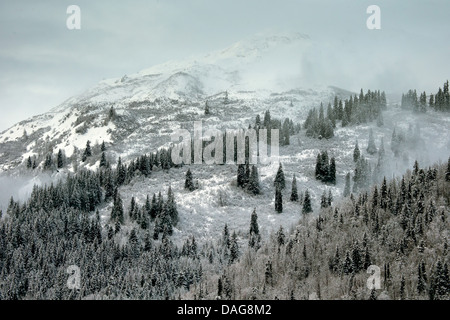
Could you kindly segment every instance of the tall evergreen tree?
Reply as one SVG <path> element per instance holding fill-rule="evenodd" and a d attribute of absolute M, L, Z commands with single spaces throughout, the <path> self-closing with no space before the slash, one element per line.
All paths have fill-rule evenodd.
<path fill-rule="evenodd" d="M 292 188 L 291 192 L 290 201 L 295 202 L 297 202 L 299 199 L 297 187 L 297 184 L 295 174 L 294 174 L 292 182 Z"/>
<path fill-rule="evenodd" d="M 335 159 L 333 156 L 330 160 L 330 164 L 328 172 L 327 181 L 327 182 L 332 184 L 335 185 L 336 183 L 336 168 Z"/>
<path fill-rule="evenodd" d="M 231 238 L 230 255 L 230 264 L 231 264 L 237 261 L 239 257 L 239 247 L 237 239 L 237 236 L 235 231 L 234 230 Z"/>
<path fill-rule="evenodd" d="M 377 150 L 374 139 L 373 135 L 373 131 L 371 128 L 369 132 L 369 137 L 368 146 L 366 150 L 368 153 L 372 155 L 376 153 L 377 151 Z"/>
<path fill-rule="evenodd" d="M 116 191 L 115 193 L 112 211 L 111 212 L 111 219 L 117 223 L 122 224 L 124 223 L 124 212 L 123 207 L 122 200 L 119 193 Z"/>
<path fill-rule="evenodd" d="M 247 187 L 248 191 L 255 195 L 260 194 L 260 188 L 258 171 L 255 165 L 253 165 L 251 171 L 250 180 Z"/>
<path fill-rule="evenodd" d="M 57 157 L 57 168 L 63 168 L 64 164 L 64 162 L 63 153 L 61 149 L 59 149 Z"/>
<path fill-rule="evenodd" d="M 307 214 L 313 211 L 312 206 L 311 200 L 309 192 L 309 190 L 306 190 L 305 193 L 303 203 L 302 212 L 303 214 Z"/>
<path fill-rule="evenodd" d="M 278 187 L 276 187 L 275 196 L 275 211 L 279 213 L 282 213 L 283 209 L 282 196 L 281 189 Z"/>
<path fill-rule="evenodd" d="M 178 222 L 178 213 L 174 196 L 171 186 L 169 186 L 168 191 L 168 196 L 166 204 L 167 215 L 168 214 L 172 221 L 172 225 L 176 226 Z"/>
<path fill-rule="evenodd" d="M 353 161 L 356 162 L 359 160 L 360 156 L 360 152 L 358 142 L 357 140 L 356 142 L 353 154 Z"/>
<path fill-rule="evenodd" d="M 27 160 L 27 167 L 28 169 L 32 168 L 32 163 L 31 156 L 29 156 Z"/>
<path fill-rule="evenodd" d="M 254 209 L 252 213 L 251 218 L 249 234 L 249 247 L 253 248 L 258 249 L 260 245 L 260 239 L 259 228 L 257 220 L 258 216 L 257 217 L 256 209 Z"/>
<path fill-rule="evenodd" d="M 244 164 L 240 164 L 238 165 L 237 180 L 237 186 L 240 187 L 244 187 L 245 181 L 245 168 Z"/>
<path fill-rule="evenodd" d="M 102 152 L 100 163 L 99 167 L 100 166 L 101 167 L 106 167 L 107 163 L 106 159 L 105 152 Z"/>
<path fill-rule="evenodd" d="M 346 197 L 350 195 L 351 186 L 350 188 L 351 180 L 350 182 L 351 178 L 349 171 L 346 175 L 345 181 L 345 185 L 343 195 L 345 197 Z"/>
<path fill-rule="evenodd" d="M 285 178 L 284 173 L 282 168 L 282 164 L 280 163 L 277 173 L 275 178 L 274 183 L 275 188 L 280 188 L 278 189 L 283 190 L 285 187 Z"/>

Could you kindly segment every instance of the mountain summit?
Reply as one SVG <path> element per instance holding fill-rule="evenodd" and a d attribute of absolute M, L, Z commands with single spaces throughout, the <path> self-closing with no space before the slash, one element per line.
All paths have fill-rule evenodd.
<path fill-rule="evenodd" d="M 169 135 L 175 129 L 186 126 L 194 120 L 205 120 L 205 125 L 222 128 L 247 127 L 250 120 L 257 114 L 269 110 L 276 116 L 298 119 L 312 106 L 324 101 L 330 101 L 339 90 L 335 88 L 325 87 L 311 88 L 302 66 L 311 44 L 309 37 L 299 33 L 284 34 L 260 34 L 238 42 L 224 49 L 179 61 L 170 61 L 120 78 L 105 80 L 82 94 L 69 99 L 49 112 L 21 122 L 0 134 L 0 144 L 5 151 L 0 156 L 0 167 L 2 171 L 17 167 L 30 157 L 35 157 L 40 163 L 48 153 L 55 154 L 60 148 L 68 158 L 76 155 L 89 141 L 94 145 L 105 141 L 117 155 L 125 157 L 153 150 L 170 142 Z M 212 115 L 203 119 L 204 106 L 207 100 L 212 110 Z M 117 117 L 111 120 L 110 113 L 112 109 Z M 227 104 L 222 103 L 226 95 L 229 100 Z"/>

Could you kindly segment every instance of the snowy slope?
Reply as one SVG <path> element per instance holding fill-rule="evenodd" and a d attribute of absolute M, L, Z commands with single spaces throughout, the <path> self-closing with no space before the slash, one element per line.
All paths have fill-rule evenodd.
<path fill-rule="evenodd" d="M 121 78 L 105 80 L 78 96 L 69 99 L 49 112 L 18 123 L 0 134 L 0 170 L 4 171 L 16 167 L 30 156 L 42 157 L 49 152 L 55 153 L 61 148 L 69 158 L 73 154 L 74 148 L 82 149 L 89 139 L 93 144 L 104 142 L 113 144 L 115 153 L 128 157 L 136 153 L 147 152 L 168 143 L 170 132 L 182 124 L 198 118 L 203 114 L 204 103 L 208 100 L 215 116 L 205 120 L 209 126 L 246 127 L 255 114 L 271 109 L 272 115 L 300 119 L 309 107 L 331 100 L 337 91 L 333 88 L 327 87 L 301 89 L 301 58 L 311 44 L 307 36 L 295 33 L 285 35 L 258 35 L 234 44 L 227 48 L 201 56 L 188 58 L 183 61 L 171 61 Z M 113 106 L 121 119 L 120 124 L 107 121 L 108 111 Z M 225 108 L 222 103 L 226 90 L 229 95 L 230 102 Z"/>
<path fill-rule="evenodd" d="M 307 56 L 312 43 L 307 36 L 300 34 L 260 35 L 236 43 L 227 48 L 201 56 L 188 58 L 182 61 L 171 61 L 120 78 L 105 80 L 78 96 L 70 98 L 49 112 L 18 123 L 0 134 L 0 176 L 25 177 L 24 163 L 29 156 L 39 158 L 41 165 L 46 153 L 56 154 L 61 148 L 69 159 L 67 168 L 49 177 L 42 177 L 45 173 L 39 173 L 19 186 L 16 191 L 5 182 L 4 193 L 25 196 L 31 191 L 32 182 L 41 183 L 62 177 L 66 171 L 73 171 L 80 165 L 94 170 L 99 164 L 99 144 L 105 140 L 108 159 L 113 165 L 120 155 L 126 161 L 170 143 L 170 135 L 175 129 L 185 128 L 192 132 L 194 121 L 202 120 L 204 130 L 214 127 L 220 129 L 247 128 L 257 115 L 269 110 L 272 116 L 283 119 L 287 116 L 296 122 L 304 122 L 309 108 L 332 101 L 335 95 L 345 99 L 351 92 L 329 86 L 311 86 L 302 68 L 302 62 Z M 411 167 L 413 159 L 418 158 L 423 166 L 437 160 L 445 160 L 450 152 L 449 118 L 432 112 L 422 115 L 403 111 L 390 105 L 385 118 L 385 125 L 379 128 L 373 123 L 347 128 L 338 127 L 334 138 L 320 141 L 306 137 L 304 131 L 291 138 L 291 145 L 280 149 L 280 159 L 285 170 L 287 187 L 283 194 L 284 212 L 277 215 L 274 210 L 273 181 L 278 165 L 261 166 L 260 171 L 263 196 L 252 197 L 235 186 L 236 167 L 232 165 L 220 166 L 193 166 L 194 177 L 200 181 L 200 189 L 190 194 L 183 190 L 184 169 L 172 169 L 168 172 L 153 172 L 149 179 L 138 179 L 120 190 L 126 208 L 134 194 L 141 205 L 146 196 L 161 191 L 165 194 L 169 185 L 173 187 L 180 214 L 180 223 L 174 235 L 180 239 L 193 232 L 198 238 L 215 237 L 226 222 L 243 237 L 246 233 L 252 209 L 257 208 L 262 232 L 266 233 L 282 225 L 287 228 L 300 218 L 300 205 L 288 202 L 292 176 L 296 174 L 299 191 L 310 190 L 315 208 L 318 208 L 320 197 L 324 190 L 331 190 L 336 200 L 341 196 L 346 172 L 353 171 L 352 151 L 357 138 L 363 154 L 367 143 L 369 127 L 373 128 L 377 146 L 382 136 L 392 165 L 391 174 L 399 174 Z M 406 132 L 410 124 L 420 125 L 424 149 L 411 151 L 408 159 L 394 159 L 390 151 L 390 138 L 394 128 L 403 128 Z M 314 168 L 317 152 L 327 149 L 337 160 L 337 186 L 327 186 L 314 179 Z M 94 157 L 85 164 L 80 162 L 80 152 L 89 140 L 94 147 Z M 107 221 L 112 204 L 106 204 L 101 208 L 101 215 Z M 206 117 L 203 110 L 207 100 L 212 114 Z M 112 106 L 118 117 L 109 121 L 109 111 Z M 375 165 L 376 155 L 368 158 Z M 223 103 L 227 91 L 229 103 Z M 219 196 L 223 197 L 224 203 L 218 204 Z"/>

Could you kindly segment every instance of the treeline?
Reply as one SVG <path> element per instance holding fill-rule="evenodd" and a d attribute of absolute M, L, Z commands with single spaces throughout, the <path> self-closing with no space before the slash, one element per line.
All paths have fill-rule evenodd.
<path fill-rule="evenodd" d="M 131 178 L 136 170 L 148 177 L 154 166 L 167 170 L 173 167 L 178 167 L 173 162 L 171 157 L 172 147 L 167 148 L 161 148 L 154 152 L 149 154 L 145 154 L 132 160 L 125 170 L 129 173 Z M 91 161 L 92 164 L 99 160 L 99 167 L 108 169 L 111 168 L 111 164 L 107 159 L 107 150 L 104 140 L 99 148 L 93 148 L 89 139 L 79 159 L 79 155 L 75 154 L 70 157 L 75 169 L 78 169 L 78 160 L 84 163 Z M 45 159 L 42 164 L 42 169 L 53 171 L 65 168 L 69 163 L 64 151 L 60 148 L 56 154 L 52 153 L 46 154 Z M 40 166 L 39 157 L 34 156 L 33 159 L 30 155 L 26 160 L 26 167 L 33 170 Z"/>
<path fill-rule="evenodd" d="M 18 216 L 4 217 L 0 222 L 0 296 L 0 300 L 33 299 L 45 299 L 58 300 L 87 298 L 92 299 L 174 299 L 202 278 L 202 268 L 194 239 L 190 240 L 189 252 L 174 245 L 165 233 L 160 241 L 154 241 L 150 231 L 140 229 L 122 230 L 116 233 L 102 229 L 99 214 L 92 217 L 81 211 L 71 208 L 58 208 L 47 211 L 26 205 Z M 80 271 L 80 289 L 70 289 L 67 285 L 69 266 L 77 266 Z"/>
<path fill-rule="evenodd" d="M 342 128 L 351 125 L 355 125 L 372 121 L 376 119 L 378 127 L 383 125 L 382 110 L 385 110 L 387 106 L 386 96 L 384 92 L 368 90 L 365 95 L 362 88 L 359 97 L 355 95 L 343 101 L 336 96 L 335 97 L 333 104 L 329 103 L 326 109 L 326 114 L 322 102 L 318 110 L 315 108 L 311 109 L 303 126 L 306 131 L 306 135 L 310 137 L 328 139 L 334 137 L 334 130 L 336 127 L 337 121 L 341 121 Z"/>
<path fill-rule="evenodd" d="M 264 114 L 263 120 L 261 122 L 261 117 L 258 113 L 255 118 L 255 122 L 253 128 L 250 124 L 249 129 L 255 129 L 257 133 L 258 140 L 259 142 L 259 129 L 266 129 L 268 141 L 271 141 L 271 129 L 279 129 L 279 143 L 281 146 L 290 145 L 290 136 L 297 134 L 301 130 L 301 126 L 299 123 L 295 124 L 292 119 L 286 118 L 283 121 L 279 119 L 272 117 L 268 109 Z"/>
<path fill-rule="evenodd" d="M 425 91 L 418 95 L 416 90 L 409 90 L 406 94 L 402 94 L 401 107 L 404 109 L 411 109 L 416 112 L 426 112 L 427 108 L 431 108 L 437 111 L 450 111 L 450 101 L 449 84 L 448 79 L 443 86 L 443 90 L 440 86 L 436 94 L 430 94 L 427 100 L 427 95 Z"/>
<path fill-rule="evenodd" d="M 257 246 L 249 244 L 236 263 L 227 266 L 220 273 L 210 272 L 205 274 L 200 286 L 211 293 L 204 298 L 211 299 L 219 296 L 223 299 L 436 299 L 448 300 L 450 296 L 448 265 L 449 261 L 447 232 L 449 228 L 448 214 L 450 195 L 450 158 L 448 164 L 421 169 L 417 163 L 412 170 L 399 179 L 388 181 L 384 178 L 382 183 L 336 206 L 324 205 L 316 217 L 304 217 L 294 231 L 289 233 L 281 228 L 267 239 L 259 240 Z M 377 289 L 367 289 L 368 266 L 379 270 L 381 287 Z M 193 288 L 187 298 L 198 298 L 198 289 Z M 248 234 L 249 242 L 253 237 L 257 227 L 253 226 Z M 228 281 L 226 294 L 222 288 L 223 278 Z M 322 201 L 327 202 L 326 196 Z"/>

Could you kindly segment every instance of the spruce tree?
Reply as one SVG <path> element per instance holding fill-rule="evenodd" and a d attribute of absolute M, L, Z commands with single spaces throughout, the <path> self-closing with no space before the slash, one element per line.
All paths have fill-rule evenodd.
<path fill-rule="evenodd" d="M 237 236 L 235 231 L 234 230 L 231 238 L 230 255 L 230 263 L 233 263 L 237 261 L 239 257 L 239 247 L 237 239 Z"/>
<path fill-rule="evenodd" d="M 32 163 L 31 156 L 29 156 L 27 160 L 27 167 L 28 169 L 32 168 Z"/>
<path fill-rule="evenodd" d="M 351 185 L 350 187 L 351 181 L 350 182 L 351 178 L 351 177 L 349 172 L 348 172 L 345 179 L 345 185 L 344 189 L 343 196 L 346 197 L 350 195 L 350 191 Z"/>
<path fill-rule="evenodd" d="M 253 165 L 251 171 L 250 180 L 248 184 L 247 190 L 253 194 L 255 195 L 260 194 L 259 176 L 258 173 L 257 169 L 255 165 Z"/>
<path fill-rule="evenodd" d="M 280 188 L 278 189 L 283 190 L 285 187 L 285 178 L 284 173 L 282 168 L 282 164 L 280 163 L 277 173 L 275 178 L 274 183 L 275 188 Z"/>
<path fill-rule="evenodd" d="M 169 216 L 172 220 L 172 225 L 176 226 L 178 222 L 178 213 L 174 196 L 171 186 L 169 186 L 168 191 L 168 196 L 166 204 L 166 209 Z"/>
<path fill-rule="evenodd" d="M 405 278 L 402 274 L 401 278 L 400 289 L 400 298 L 401 300 L 405 300 L 406 295 L 405 290 Z"/>
<path fill-rule="evenodd" d="M 450 181 L 450 158 L 449 156 L 447 167 L 446 176 L 445 174 L 445 179 L 446 181 Z"/>
<path fill-rule="evenodd" d="M 240 164 L 238 165 L 237 180 L 237 186 L 240 187 L 244 187 L 245 181 L 245 168 L 244 164 Z"/>
<path fill-rule="evenodd" d="M 258 227 L 256 208 L 255 208 L 252 213 L 251 218 L 249 234 L 249 247 L 254 248 L 257 250 L 259 248 L 260 242 L 259 225 Z"/>
<path fill-rule="evenodd" d="M 106 167 L 107 163 L 106 159 L 105 152 L 102 152 L 100 163 L 99 167 L 100 166 L 101 167 Z"/>
<path fill-rule="evenodd" d="M 280 224 L 280 227 L 276 234 L 276 239 L 279 247 L 285 244 L 286 238 L 285 234 L 284 233 L 283 228 Z"/>
<path fill-rule="evenodd" d="M 357 140 L 356 142 L 353 154 L 353 160 L 355 163 L 359 160 L 360 156 L 360 152 L 358 142 Z"/>
<path fill-rule="evenodd" d="M 187 190 L 191 191 L 195 190 L 194 182 L 193 181 L 193 177 L 191 172 L 189 168 L 187 172 L 186 172 L 184 188 Z"/>
<path fill-rule="evenodd" d="M 371 128 L 369 132 L 369 137 L 368 146 L 366 150 L 368 153 L 372 155 L 376 153 L 377 151 L 377 150 L 374 139 L 373 135 L 373 131 Z"/>
<path fill-rule="evenodd" d="M 305 193 L 303 203 L 302 212 L 303 214 L 307 214 L 313 211 L 312 208 L 311 200 L 309 192 L 309 190 L 306 190 Z"/>
<path fill-rule="evenodd" d="M 59 148 L 57 159 L 57 168 L 59 169 L 63 167 L 64 166 L 64 162 L 62 150 L 60 149 Z"/>
<path fill-rule="evenodd" d="M 335 159 L 333 156 L 330 161 L 330 164 L 328 172 L 327 182 L 332 184 L 335 185 L 336 183 L 336 168 Z"/>
<path fill-rule="evenodd" d="M 147 193 L 145 205 L 144 207 L 145 211 L 145 214 L 149 217 L 151 217 L 151 212 L 152 208 L 149 196 Z"/>
<path fill-rule="evenodd" d="M 333 201 L 333 197 L 332 195 L 331 188 L 328 192 L 328 199 L 327 197 L 328 206 L 330 207 Z"/>
<path fill-rule="evenodd" d="M 117 186 L 120 186 L 124 184 L 126 179 L 126 170 L 123 164 L 122 163 L 121 157 L 118 158 L 118 163 L 116 169 L 116 182 Z"/>
<path fill-rule="evenodd" d="M 327 208 L 328 206 L 328 202 L 326 192 L 324 189 L 322 196 L 321 197 L 321 208 Z"/>
<path fill-rule="evenodd" d="M 112 211 L 111 212 L 111 219 L 117 223 L 122 224 L 123 224 L 124 220 L 124 212 L 121 198 L 119 193 L 116 191 L 115 193 Z"/>
<path fill-rule="evenodd" d="M 298 202 L 299 198 L 298 194 L 297 185 L 295 174 L 294 174 L 292 182 L 292 189 L 290 199 L 290 201 L 294 202 Z"/>
<path fill-rule="evenodd" d="M 90 143 L 89 139 L 86 144 L 86 147 L 83 154 L 82 160 L 84 163 L 87 159 L 87 158 L 91 156 L 92 154 Z"/>
<path fill-rule="evenodd" d="M 282 195 L 281 191 L 279 187 L 276 187 L 275 198 L 275 211 L 279 213 L 282 213 L 283 209 L 282 199 Z"/>

